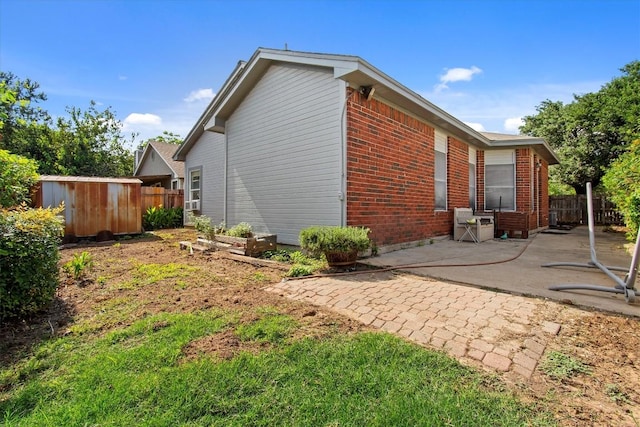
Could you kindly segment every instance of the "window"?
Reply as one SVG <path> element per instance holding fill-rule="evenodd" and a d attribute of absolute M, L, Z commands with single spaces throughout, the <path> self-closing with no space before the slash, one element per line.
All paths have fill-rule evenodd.
<path fill-rule="evenodd" d="M 436 130 L 435 135 L 435 163 L 434 167 L 435 171 L 435 210 L 447 210 L 447 139 L 446 135 Z"/>
<path fill-rule="evenodd" d="M 513 211 L 516 209 L 515 202 L 515 154 L 513 150 L 485 151 L 485 210 L 502 210 Z"/>
<path fill-rule="evenodd" d="M 474 212 L 477 208 L 476 203 L 476 151 L 473 147 L 469 147 L 469 206 Z"/>
<path fill-rule="evenodd" d="M 190 170 L 190 181 L 189 192 L 190 200 L 192 201 L 196 200 L 200 200 L 201 196 L 200 192 L 201 190 L 201 169 Z"/>

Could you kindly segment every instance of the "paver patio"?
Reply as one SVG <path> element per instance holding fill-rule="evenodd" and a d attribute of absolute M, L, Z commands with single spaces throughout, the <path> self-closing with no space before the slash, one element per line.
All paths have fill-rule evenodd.
<path fill-rule="evenodd" d="M 548 313 L 550 302 L 449 283 L 407 274 L 381 273 L 373 273 L 283 281 L 266 289 L 296 300 L 300 300 L 327 307 L 361 322 L 391 333 L 398 334 L 424 346 L 440 349 L 457 358 L 481 365 L 487 368 L 504 372 L 509 371 L 527 378 L 533 373 L 550 339 L 560 331 L 560 325 L 545 319 L 541 313 Z"/>

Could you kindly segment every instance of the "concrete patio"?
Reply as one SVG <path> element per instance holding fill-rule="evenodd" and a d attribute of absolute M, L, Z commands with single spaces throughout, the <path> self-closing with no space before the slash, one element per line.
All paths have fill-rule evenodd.
<path fill-rule="evenodd" d="M 451 240 L 435 240 L 432 244 L 386 253 L 363 261 L 369 265 L 383 267 L 392 267 L 418 275 L 520 295 L 540 297 L 584 307 L 636 316 L 640 316 L 640 295 L 630 305 L 621 294 L 583 290 L 557 291 L 548 290 L 551 285 L 576 284 L 598 285 L 613 288 L 615 282 L 596 268 L 559 267 L 543 268 L 543 264 L 558 262 L 586 263 L 590 261 L 588 226 L 579 226 L 567 231 L 551 230 L 533 235 L 528 239 L 489 240 L 478 244 Z M 631 257 L 624 247 L 627 242 L 621 233 L 603 232 L 602 227 L 595 227 L 595 237 L 597 258 L 603 265 L 629 268 Z"/>
<path fill-rule="evenodd" d="M 388 271 L 369 271 L 356 274 L 286 280 L 265 289 L 291 299 L 323 306 L 366 324 L 404 337 L 421 345 L 442 350 L 459 359 L 489 369 L 527 378 L 533 374 L 549 343 L 561 331 L 563 318 L 585 316 L 593 309 L 640 316 L 640 303 L 628 304 L 622 295 L 590 291 L 550 291 L 548 287 L 554 284 L 581 283 L 613 287 L 613 281 L 598 270 L 572 267 L 542 268 L 542 264 L 552 262 L 588 262 L 590 255 L 587 227 L 579 227 L 564 233 L 542 233 L 525 240 L 492 240 L 477 244 L 442 239 L 423 246 L 391 252 L 364 260 L 368 264 L 383 267 L 389 267 Z M 631 257 L 624 250 L 624 236 L 600 231 L 596 233 L 598 260 L 606 265 L 629 266 Z"/>

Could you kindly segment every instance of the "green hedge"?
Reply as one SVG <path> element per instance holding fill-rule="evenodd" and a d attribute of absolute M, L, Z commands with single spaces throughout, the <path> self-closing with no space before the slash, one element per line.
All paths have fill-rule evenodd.
<path fill-rule="evenodd" d="M 183 226 L 183 207 L 165 208 L 161 206 L 159 207 L 149 207 L 143 216 L 143 227 L 147 231 L 159 229 L 174 228 L 179 228 Z"/>
<path fill-rule="evenodd" d="M 616 204 L 617 209 L 623 214 L 626 225 L 630 228 L 629 236 L 630 240 L 635 240 L 640 226 L 640 139 L 632 142 L 627 148 L 625 152 L 618 157 L 611 165 L 603 177 L 603 184 L 612 201 Z"/>
<path fill-rule="evenodd" d="M 63 231 L 63 221 L 58 215 L 63 207 L 52 209 L 32 209 L 0 210 L 0 281 L 0 320 L 28 315 L 46 306 L 53 298 L 59 282 L 58 262 L 60 258 L 58 247 Z"/>

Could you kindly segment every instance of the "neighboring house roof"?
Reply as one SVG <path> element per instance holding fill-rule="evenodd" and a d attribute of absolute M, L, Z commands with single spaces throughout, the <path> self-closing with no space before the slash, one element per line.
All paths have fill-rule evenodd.
<path fill-rule="evenodd" d="M 149 156 L 149 154 L 153 149 L 172 171 L 175 178 L 184 178 L 184 162 L 175 160 L 173 157 L 179 147 L 178 145 L 174 144 L 156 141 L 150 141 L 145 148 L 139 163 L 136 166 L 134 172 L 134 176 L 137 175 L 141 167 Z"/>
<path fill-rule="evenodd" d="M 450 135 L 483 149 L 489 149 L 495 146 L 506 148 L 505 144 L 475 130 L 406 87 L 357 56 L 326 54 L 259 48 L 246 63 L 240 62 L 194 126 L 174 155 L 174 159 L 183 160 L 190 149 L 205 130 L 224 132 L 225 122 L 272 64 L 283 63 L 290 63 L 324 67 L 332 69 L 335 78 L 343 80 L 345 84 L 355 89 L 372 86 L 376 95 L 409 112 L 421 119 L 442 129 Z M 542 156 L 551 164 L 558 163 L 557 157 L 544 141 L 538 138 L 528 140 L 527 145 L 543 145 Z M 518 141 L 517 145 L 522 145 L 522 141 Z"/>

